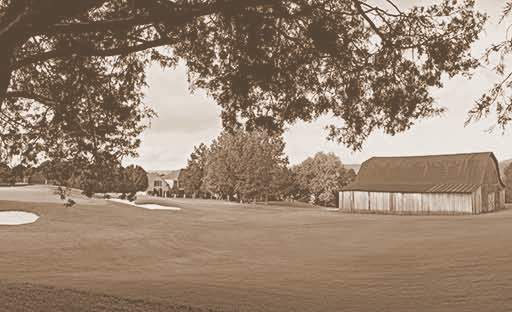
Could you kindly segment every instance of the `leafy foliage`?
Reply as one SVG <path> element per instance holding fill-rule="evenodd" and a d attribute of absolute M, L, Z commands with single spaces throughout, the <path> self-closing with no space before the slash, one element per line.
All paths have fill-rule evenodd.
<path fill-rule="evenodd" d="M 96 164 L 76 164 L 76 162 L 66 161 L 48 161 L 43 163 L 37 168 L 33 170 L 34 173 L 39 172 L 51 183 L 64 187 L 75 188 L 82 190 L 84 194 L 90 197 L 95 193 L 106 193 L 110 192 L 121 193 L 133 193 L 146 190 L 148 186 L 148 180 L 146 172 L 142 167 L 131 165 L 125 168 L 117 163 L 113 163 L 100 165 Z"/>
<path fill-rule="evenodd" d="M 13 184 L 14 182 L 14 177 L 11 169 L 7 164 L 1 163 L 0 164 L 0 184 Z"/>
<path fill-rule="evenodd" d="M 12 175 L 16 182 L 24 182 L 24 178 L 28 175 L 30 174 L 30 168 L 28 168 L 22 164 L 19 164 L 12 168 Z"/>
<path fill-rule="evenodd" d="M 500 77 L 497 83 L 478 99 L 476 103 L 469 113 L 466 123 L 467 124 L 473 121 L 482 119 L 488 117 L 492 114 L 496 117 L 495 124 L 488 130 L 492 131 L 498 128 L 504 131 L 510 124 L 512 120 L 512 72 L 506 67 L 510 60 L 510 55 L 512 55 L 512 39 L 509 34 L 507 27 L 506 39 L 500 42 L 491 45 L 486 51 L 483 57 L 484 62 L 488 65 L 491 65 L 495 73 Z M 508 0 L 504 3 L 503 13 L 499 22 L 503 24 L 512 13 L 512 1 Z"/>
<path fill-rule="evenodd" d="M 477 38 L 486 17 L 475 11 L 473 0 L 458 1 L 446 0 L 434 5 L 414 7 L 404 12 L 390 0 L 380 6 L 364 0 L 295 0 L 281 1 L 259 0 L 200 0 L 194 1 L 168 0 L 85 0 L 81 1 L 57 0 L 40 1 L 0 0 L 0 156 L 5 159 L 18 155 L 34 163 L 38 159 L 78 160 L 77 164 L 91 168 L 96 164 L 118 161 L 126 155 L 134 155 L 140 142 L 137 137 L 154 114 L 143 102 L 146 69 L 152 62 L 171 68 L 181 59 L 187 65 L 191 88 L 205 88 L 222 108 L 223 125 L 232 130 L 243 122 L 249 130 L 264 128 L 276 133 L 297 120 L 310 120 L 329 112 L 344 122 L 329 128 L 329 137 L 357 149 L 376 128 L 391 134 L 407 130 L 416 120 L 438 114 L 443 109 L 435 106 L 429 92 L 431 87 L 440 87 L 443 73 L 451 76 L 470 72 L 478 63 L 469 53 L 470 46 Z"/>
<path fill-rule="evenodd" d="M 391 134 L 407 130 L 418 119 L 442 113 L 443 109 L 435 107 L 428 88 L 442 86 L 441 79 L 443 72 L 451 76 L 473 69 L 479 63 L 470 56 L 469 49 L 481 28 L 484 17 L 473 12 L 473 1 L 468 1 L 459 6 L 448 0 L 430 7 L 416 7 L 407 12 L 390 13 L 358 1 L 291 1 L 265 9 L 247 9 L 238 15 L 225 14 L 196 20 L 193 26 L 195 41 L 181 39 L 176 46 L 176 54 L 187 60 L 193 85 L 208 89 L 223 109 L 224 126 L 234 127 L 244 119 L 249 127 L 258 126 L 278 130 L 284 125 L 299 120 L 310 120 L 327 112 L 344 120 L 344 126 L 330 126 L 330 137 L 355 148 L 360 148 L 365 138 L 378 127 Z M 183 30 L 182 35 L 185 39 L 189 32 Z"/>
<path fill-rule="evenodd" d="M 138 191 L 145 191 L 148 187 L 148 180 L 147 173 L 141 166 L 130 165 L 122 170 L 123 175 L 123 179 L 127 185 L 123 192 L 130 193 L 135 193 Z"/>
<path fill-rule="evenodd" d="M 320 152 L 308 158 L 298 165 L 291 168 L 295 174 L 295 179 L 297 186 L 299 199 L 306 201 L 311 201 L 314 203 L 321 203 L 325 205 L 335 206 L 337 193 L 345 186 L 352 182 L 355 177 L 355 172 L 351 169 L 345 169 L 340 159 L 333 153 L 327 153 Z"/>
<path fill-rule="evenodd" d="M 284 154 L 284 143 L 281 137 L 272 136 L 267 131 L 257 130 L 249 132 L 239 129 L 232 132 L 223 132 L 219 138 L 212 143 L 207 158 L 204 182 L 206 189 L 212 193 L 231 197 L 236 195 L 238 199 L 246 202 L 261 199 L 266 199 L 270 196 L 278 194 L 282 185 L 280 177 L 289 162 Z"/>
<path fill-rule="evenodd" d="M 186 194 L 191 195 L 194 197 L 201 193 L 205 194 L 206 190 L 204 182 L 206 164 L 209 150 L 205 144 L 201 143 L 199 146 L 195 147 L 193 152 L 191 153 L 190 158 L 186 167 L 182 174 L 182 185 L 184 189 Z"/>

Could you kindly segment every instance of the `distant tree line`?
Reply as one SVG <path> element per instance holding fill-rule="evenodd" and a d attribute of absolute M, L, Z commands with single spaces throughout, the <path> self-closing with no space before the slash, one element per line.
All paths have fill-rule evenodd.
<path fill-rule="evenodd" d="M 148 184 L 147 173 L 142 167 L 132 165 L 125 167 L 117 163 L 104 163 L 101 168 L 88 166 L 77 166 L 75 162 L 69 161 L 46 161 L 37 166 L 33 166 L 18 165 L 12 168 L 6 164 L 0 163 L 0 184 L 14 185 L 17 182 L 23 182 L 37 184 L 52 184 L 72 188 L 76 188 L 82 190 L 85 195 L 91 196 L 95 193 L 120 193 L 129 194 L 148 189 Z"/>
<path fill-rule="evenodd" d="M 1 163 L 0 164 L 0 185 L 6 185 L 14 184 L 15 182 L 13 171 L 7 164 Z"/>
<path fill-rule="evenodd" d="M 287 199 L 304 201 L 318 204 L 336 206 L 336 195 L 342 187 L 350 182 L 355 176 L 354 170 L 346 170 L 337 156 L 333 154 L 319 153 L 299 164 L 290 168 L 288 159 L 284 152 L 285 144 L 281 136 L 274 136 L 263 130 L 247 131 L 239 129 L 232 131 L 224 132 L 209 146 L 202 144 L 194 148 L 182 177 L 181 182 L 187 196 L 196 197 L 211 197 L 250 202 Z"/>

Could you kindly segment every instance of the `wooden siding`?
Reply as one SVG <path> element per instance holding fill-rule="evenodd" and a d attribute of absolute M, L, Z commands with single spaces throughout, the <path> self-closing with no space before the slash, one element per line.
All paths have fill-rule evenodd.
<path fill-rule="evenodd" d="M 403 193 L 403 199 L 401 203 L 400 202 L 400 207 L 396 210 L 399 211 L 404 212 L 421 213 L 423 212 L 422 203 L 422 194 L 409 193 L 405 193 L 404 195 Z M 392 194 L 394 193 L 389 193 Z"/>
<path fill-rule="evenodd" d="M 499 205 L 498 209 L 503 210 L 501 209 L 505 209 L 505 190 L 501 190 L 499 193 Z"/>
<path fill-rule="evenodd" d="M 491 192 L 487 194 L 487 204 L 488 202 L 487 208 L 487 212 L 492 212 L 496 210 L 496 194 L 495 192 Z"/>
<path fill-rule="evenodd" d="M 353 203 L 354 204 L 353 192 L 340 192 L 339 200 L 340 200 L 339 208 L 342 210 L 349 211 L 353 211 L 354 209 Z"/>
<path fill-rule="evenodd" d="M 353 210 L 364 211 L 368 211 L 370 210 L 369 203 L 369 192 L 364 192 L 354 191 L 353 194 L 353 201 L 354 201 L 352 206 Z"/>
<path fill-rule="evenodd" d="M 394 193 L 374 192 L 348 191 L 340 192 L 340 209 L 344 211 L 353 211 L 383 213 L 410 214 L 465 214 L 480 213 L 481 209 L 478 203 L 481 203 L 480 189 L 473 194 L 443 193 Z"/>
<path fill-rule="evenodd" d="M 483 212 L 482 197 L 482 189 L 480 186 L 472 195 L 472 199 L 473 213 L 476 214 L 480 214 Z"/>
<path fill-rule="evenodd" d="M 373 211 L 391 211 L 390 198 L 389 193 L 372 192 L 370 193 L 369 194 L 369 209 Z"/>

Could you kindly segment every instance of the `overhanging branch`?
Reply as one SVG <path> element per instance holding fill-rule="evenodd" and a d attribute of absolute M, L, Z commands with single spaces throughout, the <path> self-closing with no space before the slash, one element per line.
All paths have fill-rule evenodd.
<path fill-rule="evenodd" d="M 209 15 L 227 10 L 239 10 L 251 7 L 256 7 L 276 4 L 274 0 L 246 0 L 244 1 L 236 0 L 230 1 L 216 1 L 212 3 L 190 5 L 187 7 L 180 7 L 172 6 L 172 8 L 162 7 L 160 11 L 153 8 L 150 13 L 146 13 L 143 15 L 100 21 L 77 22 L 71 23 L 59 23 L 52 25 L 41 31 L 36 35 L 47 34 L 77 33 L 100 32 L 112 30 L 127 29 L 135 26 L 151 24 L 165 23 L 170 26 L 177 26 L 195 18 Z"/>
<path fill-rule="evenodd" d="M 62 49 L 58 49 L 33 55 L 21 59 L 15 63 L 14 68 L 16 69 L 30 64 L 47 61 L 51 59 L 73 56 L 74 55 L 86 57 L 90 57 L 94 56 L 103 57 L 123 55 L 126 55 L 165 45 L 169 43 L 169 38 L 162 38 L 135 45 L 120 47 L 109 49 L 102 49 L 78 47 L 73 47 Z"/>
<path fill-rule="evenodd" d="M 56 106 L 56 102 L 51 99 L 47 97 L 34 93 L 30 91 L 22 90 L 10 90 L 12 91 L 7 91 L 5 95 L 5 98 L 22 98 L 34 100 L 38 102 L 47 106 Z"/>

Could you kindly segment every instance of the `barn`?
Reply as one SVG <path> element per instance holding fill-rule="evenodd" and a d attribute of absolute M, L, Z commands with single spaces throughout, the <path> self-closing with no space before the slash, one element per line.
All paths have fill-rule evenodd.
<path fill-rule="evenodd" d="M 364 162 L 354 182 L 343 188 L 339 195 L 339 210 L 350 212 L 362 212 L 408 214 L 477 214 L 495 211 L 505 207 L 505 186 L 501 179 L 497 160 L 492 152 L 479 153 L 401 157 L 374 157 Z"/>

